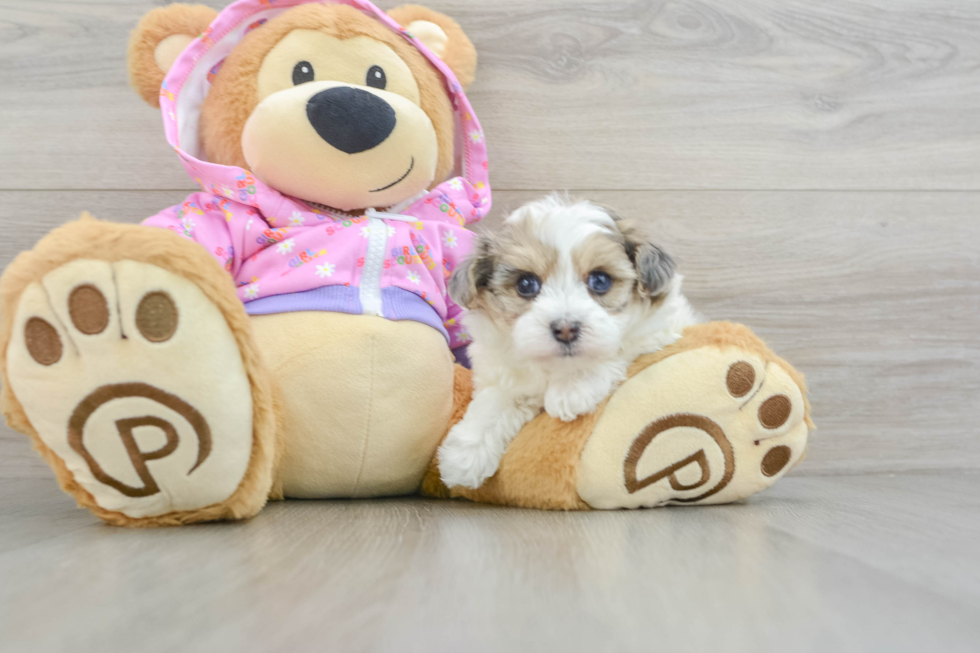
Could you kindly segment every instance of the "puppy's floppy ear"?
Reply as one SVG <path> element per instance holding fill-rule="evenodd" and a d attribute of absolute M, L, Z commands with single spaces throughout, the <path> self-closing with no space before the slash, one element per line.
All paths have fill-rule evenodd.
<path fill-rule="evenodd" d="M 150 106 L 158 107 L 160 88 L 166 74 L 184 48 L 195 38 L 205 31 L 218 14 L 214 9 L 201 5 L 174 4 L 152 10 L 143 17 L 131 34 L 127 59 L 130 84 Z"/>
<path fill-rule="evenodd" d="M 456 21 L 440 13 L 419 5 L 404 5 L 388 11 L 388 15 L 416 37 L 446 63 L 456 76 L 463 88 L 467 88 L 473 82 L 477 59 L 477 54 L 474 46 Z"/>
<path fill-rule="evenodd" d="M 647 297 L 654 298 L 663 293 L 669 286 L 675 271 L 675 264 L 672 258 L 655 244 L 634 225 L 627 221 L 616 218 L 616 224 L 624 238 L 624 247 L 628 256 L 635 266 L 639 283 L 639 292 Z"/>
<path fill-rule="evenodd" d="M 458 305 L 464 308 L 470 309 L 474 307 L 481 292 L 488 287 L 494 268 L 494 261 L 491 253 L 490 242 L 487 238 L 480 236 L 477 247 L 473 254 L 461 263 L 450 277 L 448 288 L 450 298 Z"/>

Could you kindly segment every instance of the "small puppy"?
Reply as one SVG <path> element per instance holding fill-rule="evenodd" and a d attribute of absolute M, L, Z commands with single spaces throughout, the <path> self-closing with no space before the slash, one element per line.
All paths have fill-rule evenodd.
<path fill-rule="evenodd" d="M 463 419 L 453 427 L 438 452 L 441 478 L 447 486 L 478 487 L 495 472 L 510 441 L 542 408 L 550 415 L 566 422 L 593 411 L 625 378 L 628 365 L 641 354 L 657 351 L 680 338 L 684 328 L 699 321 L 680 289 L 682 276 L 674 274 L 674 261 L 625 222 L 596 204 L 553 195 L 523 206 L 509 216 L 496 234 L 482 237 L 474 256 L 459 266 L 449 281 L 449 296 L 468 311 L 462 319 L 474 341 L 468 349 L 474 372 L 474 395 Z"/>

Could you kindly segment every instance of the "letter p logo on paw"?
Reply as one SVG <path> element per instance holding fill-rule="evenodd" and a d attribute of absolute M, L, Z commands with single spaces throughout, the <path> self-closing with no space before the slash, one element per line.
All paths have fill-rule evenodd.
<path fill-rule="evenodd" d="M 670 501 L 690 503 L 704 499 L 720 491 L 730 482 L 734 474 L 735 462 L 732 446 L 719 425 L 706 417 L 692 414 L 674 414 L 659 419 L 647 426 L 632 443 L 624 463 L 624 484 L 629 494 L 635 494 L 666 479 L 668 483 L 664 485 L 660 493 L 659 502 Z M 642 477 L 638 478 L 638 468 L 645 467 L 651 467 Z M 658 502 L 651 496 L 647 501 Z"/>
<path fill-rule="evenodd" d="M 176 396 L 144 383 L 120 383 L 100 387 L 84 398 L 75 409 L 69 421 L 68 434 L 69 444 L 85 461 L 95 479 L 130 497 L 148 497 L 160 492 L 160 487 L 147 466 L 147 461 L 163 459 L 175 453 L 181 442 L 178 429 L 172 422 L 159 415 L 170 411 L 177 413 L 190 428 L 196 440 L 197 457 L 194 464 L 187 473 L 190 474 L 204 462 L 211 450 L 211 435 L 209 426 L 201 414 L 188 403 Z M 165 410 L 153 410 L 154 414 L 116 419 L 115 424 L 122 445 L 135 473 L 143 485 L 136 486 L 125 483 L 106 471 L 86 445 L 85 436 L 86 427 L 95 414 L 112 402 L 129 398 L 142 398 L 155 403 Z M 164 434 L 166 441 L 162 446 L 146 451 L 141 449 L 133 432 L 140 427 L 151 427 Z M 119 467 L 117 452 L 103 452 L 116 463 L 113 467 Z"/>
<path fill-rule="evenodd" d="M 780 365 L 736 348 L 703 347 L 673 355 L 648 367 L 626 381 L 610 399 L 582 453 L 577 486 L 579 497 L 593 508 L 634 508 L 676 504 L 728 503 L 768 488 L 799 460 L 806 442 L 805 402 L 800 388 Z"/>

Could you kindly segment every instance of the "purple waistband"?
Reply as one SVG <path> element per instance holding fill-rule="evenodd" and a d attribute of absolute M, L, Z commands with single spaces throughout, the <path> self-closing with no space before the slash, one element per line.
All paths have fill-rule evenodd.
<path fill-rule="evenodd" d="M 311 290 L 266 297 L 246 302 L 245 307 L 248 315 L 264 315 L 280 313 L 310 311 L 328 311 L 355 314 L 364 313 L 359 298 L 359 289 L 355 287 L 335 285 L 316 288 Z M 437 330 L 449 341 L 448 333 L 435 309 L 414 293 L 397 287 L 382 288 L 382 316 L 391 320 L 411 320 L 425 324 Z"/>

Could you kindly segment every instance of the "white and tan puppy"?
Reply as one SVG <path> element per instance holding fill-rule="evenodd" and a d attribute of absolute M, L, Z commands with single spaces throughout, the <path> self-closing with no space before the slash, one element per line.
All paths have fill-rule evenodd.
<path fill-rule="evenodd" d="M 637 356 L 658 350 L 679 339 L 684 328 L 699 321 L 680 289 L 682 276 L 674 274 L 673 260 L 630 225 L 596 204 L 553 195 L 524 205 L 508 217 L 499 232 L 482 238 L 474 255 L 453 273 L 448 291 L 455 302 L 468 310 L 463 320 L 474 341 L 469 350 L 474 372 L 474 396 L 463 419 L 452 429 L 439 450 L 439 470 L 445 485 L 477 488 L 494 473 L 508 445 L 524 425 L 544 409 L 549 415 L 567 421 L 591 412 L 625 379 L 627 367 Z"/>

